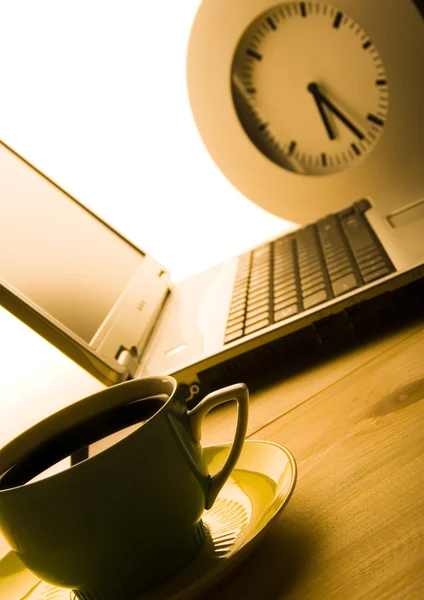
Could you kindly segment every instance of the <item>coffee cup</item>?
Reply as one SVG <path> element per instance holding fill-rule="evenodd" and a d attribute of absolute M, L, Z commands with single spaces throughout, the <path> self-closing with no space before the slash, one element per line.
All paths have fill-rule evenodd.
<path fill-rule="evenodd" d="M 127 600 L 159 584 L 183 568 L 200 552 L 205 536 L 202 513 L 211 507 L 235 465 L 242 449 L 247 428 L 248 392 L 245 384 L 238 384 L 210 393 L 193 410 L 188 410 L 183 394 L 172 377 L 158 376 L 137 379 L 111 387 L 68 406 L 27 430 L 0 450 L 0 529 L 9 545 L 27 567 L 40 578 L 58 587 L 72 588 L 80 600 Z M 215 406 L 231 400 L 237 401 L 237 421 L 235 437 L 225 465 L 217 474 L 209 474 L 202 455 L 201 430 L 204 417 Z M 51 468 L 68 461 L 68 467 L 51 474 Z M 69 466 L 69 456 L 79 457 L 80 461 Z"/>

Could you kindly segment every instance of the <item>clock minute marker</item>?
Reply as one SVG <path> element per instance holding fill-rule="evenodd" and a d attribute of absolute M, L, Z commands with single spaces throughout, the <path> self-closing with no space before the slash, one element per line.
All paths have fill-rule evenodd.
<path fill-rule="evenodd" d="M 352 148 L 356 155 L 360 155 L 361 153 L 359 149 L 355 143 L 353 143 L 351 144 L 351 148 Z"/>
<path fill-rule="evenodd" d="M 371 122 L 381 127 L 384 125 L 384 121 L 377 116 L 371 113 L 367 115 L 367 119 Z"/>
<path fill-rule="evenodd" d="M 387 85 L 387 80 L 385 79 L 377 79 L 376 82 L 375 82 L 377 86 L 383 86 Z"/>
<path fill-rule="evenodd" d="M 326 153 L 321 153 L 321 160 L 322 166 L 327 166 L 327 157 Z"/>
<path fill-rule="evenodd" d="M 337 29 L 339 28 L 343 17 L 343 13 L 340 11 L 338 11 L 334 19 L 333 24 L 332 23 L 333 28 Z"/>
<path fill-rule="evenodd" d="M 274 20 L 270 17 L 269 16 L 266 20 L 268 24 L 271 28 L 271 29 L 275 31 L 277 28 L 277 26 Z"/>
<path fill-rule="evenodd" d="M 367 41 L 363 43 L 363 46 L 362 44 L 363 49 L 367 50 L 371 45 L 371 41 L 369 40 L 367 40 Z"/>
<path fill-rule="evenodd" d="M 304 2 L 300 2 L 300 8 L 301 16 L 305 18 L 306 16 L 307 18 L 306 3 Z"/>
<path fill-rule="evenodd" d="M 292 140 L 289 146 L 288 155 L 291 156 L 294 154 L 295 149 L 297 145 L 297 142 Z"/>
<path fill-rule="evenodd" d="M 262 60 L 262 55 L 251 48 L 249 48 L 248 50 L 247 48 L 246 54 L 247 54 L 251 57 L 259 61 Z"/>

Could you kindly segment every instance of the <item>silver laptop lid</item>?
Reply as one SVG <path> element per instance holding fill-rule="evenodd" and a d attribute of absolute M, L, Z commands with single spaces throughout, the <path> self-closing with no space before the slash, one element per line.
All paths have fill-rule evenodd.
<path fill-rule="evenodd" d="M 413 0 L 326 0 L 314 2 L 255 0 L 203 0 L 193 23 L 187 54 L 187 82 L 192 111 L 199 131 L 213 159 L 232 183 L 253 202 L 284 219 L 300 223 L 311 222 L 363 198 L 368 198 L 392 228 L 410 222 L 423 213 L 424 181 L 423 107 L 424 103 L 424 20 Z"/>
<path fill-rule="evenodd" d="M 146 344 L 156 322 L 169 290 L 169 277 L 164 267 L 136 247 L 89 211 L 4 144 L 0 142 L 0 304 L 108 385 L 134 375 Z"/>

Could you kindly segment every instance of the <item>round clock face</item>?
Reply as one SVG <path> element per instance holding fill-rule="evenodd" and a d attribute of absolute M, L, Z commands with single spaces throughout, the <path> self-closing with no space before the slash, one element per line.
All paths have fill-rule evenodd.
<path fill-rule="evenodd" d="M 355 165 L 372 151 L 383 132 L 388 112 L 388 83 L 382 60 L 371 38 L 349 15 L 328 4 L 314 2 L 287 2 L 274 6 L 255 19 L 244 32 L 236 49 L 231 69 L 232 98 L 240 123 L 253 144 L 269 159 L 284 169 L 301 174 L 320 175 L 335 173 Z"/>

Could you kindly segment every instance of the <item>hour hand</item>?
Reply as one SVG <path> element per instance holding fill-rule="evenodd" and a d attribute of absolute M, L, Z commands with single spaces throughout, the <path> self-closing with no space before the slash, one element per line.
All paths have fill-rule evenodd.
<path fill-rule="evenodd" d="M 321 110 L 323 110 L 323 105 L 325 105 L 333 114 L 336 117 L 353 133 L 359 138 L 357 139 L 363 140 L 365 136 L 340 110 L 329 100 L 327 96 L 322 93 L 319 89 L 317 83 L 311 82 L 313 83 L 308 84 L 307 89 L 311 92 L 315 99 L 317 103 L 321 106 Z"/>
<path fill-rule="evenodd" d="M 309 92 L 313 95 L 315 101 L 326 130 L 330 140 L 334 140 L 336 136 L 325 111 L 323 105 L 322 101 L 317 85 L 314 83 L 310 83 L 307 88 Z"/>

